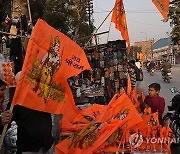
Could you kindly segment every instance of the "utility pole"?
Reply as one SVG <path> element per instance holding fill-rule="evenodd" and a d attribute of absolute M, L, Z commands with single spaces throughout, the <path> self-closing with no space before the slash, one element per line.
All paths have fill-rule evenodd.
<path fill-rule="evenodd" d="M 154 57 L 153 52 L 153 50 L 154 38 L 152 38 L 151 41 L 151 59 L 155 58 Z"/>
<path fill-rule="evenodd" d="M 147 43 L 147 33 L 145 32 L 140 32 L 145 34 L 145 40 Z"/>
<path fill-rule="evenodd" d="M 88 34 L 89 36 L 92 32 L 92 24 L 93 26 L 92 22 L 92 18 L 93 8 L 93 4 L 92 0 L 87 0 L 86 3 L 86 10 L 88 17 L 88 21 L 89 25 L 88 30 Z M 95 42 L 97 42 L 97 38 L 95 36 Z M 92 43 L 91 41 L 90 45 Z"/>
<path fill-rule="evenodd" d="M 92 17 L 93 9 L 93 4 L 92 0 L 88 0 L 87 3 L 87 9 L 86 10 L 88 14 L 89 22 L 89 26 L 93 25 L 92 24 L 92 19 L 91 21 Z"/>

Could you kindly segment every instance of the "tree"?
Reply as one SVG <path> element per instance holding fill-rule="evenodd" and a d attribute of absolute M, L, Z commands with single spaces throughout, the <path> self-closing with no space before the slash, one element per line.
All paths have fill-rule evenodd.
<path fill-rule="evenodd" d="M 59 1 L 55 0 L 45 0 L 47 1 L 41 0 L 35 0 L 31 1 L 31 8 L 32 12 L 33 24 L 35 24 L 38 18 L 42 18 L 43 19 L 49 24 L 53 27 L 57 29 L 70 37 L 75 41 L 80 38 L 89 35 L 93 32 L 94 26 L 87 24 L 89 23 L 88 18 L 89 20 L 88 15 L 86 11 L 86 1 L 90 1 L 88 0 L 63 0 Z M 85 45 L 85 40 L 81 40 L 81 42 L 77 42 L 81 45 Z"/>
<path fill-rule="evenodd" d="M 173 43 L 174 44 L 176 44 L 180 45 L 180 0 L 172 0 L 170 4 L 169 15 L 170 21 L 171 19 L 170 24 L 172 28 L 171 35 Z"/>
<path fill-rule="evenodd" d="M 38 18 L 44 19 L 50 25 L 63 33 L 67 35 L 75 41 L 82 37 L 90 35 L 93 31 L 94 30 L 93 21 L 89 23 L 89 15 L 87 11 L 88 6 L 87 4 L 92 0 L 30 0 L 30 2 L 33 26 L 36 22 Z M 1 1 L 0 2 L 0 23 L 2 23 L 7 15 L 11 16 L 11 0 L 3 0 Z M 82 40 L 78 42 L 76 42 L 83 46 L 87 41 L 88 40 Z"/>

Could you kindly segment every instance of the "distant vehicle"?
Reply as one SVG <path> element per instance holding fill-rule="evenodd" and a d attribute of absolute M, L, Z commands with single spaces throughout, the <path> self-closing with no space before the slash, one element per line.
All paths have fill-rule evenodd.
<path fill-rule="evenodd" d="M 153 69 L 152 67 L 150 70 L 150 75 L 153 76 L 155 71 L 154 67 Z"/>
<path fill-rule="evenodd" d="M 171 69 L 170 69 L 166 72 L 163 71 L 163 69 L 161 69 L 162 77 L 162 79 L 165 81 L 163 82 L 170 83 L 170 81 L 172 78 L 172 76 Z"/>

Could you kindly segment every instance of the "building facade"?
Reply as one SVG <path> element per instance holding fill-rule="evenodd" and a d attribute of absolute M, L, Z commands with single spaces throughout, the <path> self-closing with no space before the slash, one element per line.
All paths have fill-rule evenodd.
<path fill-rule="evenodd" d="M 171 38 L 161 38 L 152 45 L 153 55 L 153 59 L 157 61 L 158 60 L 168 59 L 172 64 L 180 64 L 180 52 L 178 46 L 176 46 L 172 45 L 172 43 Z"/>
<path fill-rule="evenodd" d="M 142 41 L 136 42 L 135 41 L 134 46 L 141 47 L 142 49 L 142 53 L 146 56 L 147 60 L 151 60 L 153 57 L 152 46 L 154 42 L 154 39 L 151 40 L 146 41 Z"/>

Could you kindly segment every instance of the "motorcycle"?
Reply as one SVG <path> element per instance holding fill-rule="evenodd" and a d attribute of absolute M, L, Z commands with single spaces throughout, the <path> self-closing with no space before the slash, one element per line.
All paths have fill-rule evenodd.
<path fill-rule="evenodd" d="M 174 134 L 176 141 L 176 143 L 180 144 L 179 140 L 180 138 L 180 92 L 174 87 L 173 87 L 170 89 L 172 93 L 179 93 L 177 94 L 173 97 L 171 101 L 171 105 L 169 106 L 168 107 L 168 112 L 163 118 L 163 125 L 167 126 L 169 125 Z"/>
<path fill-rule="evenodd" d="M 166 72 L 163 71 L 163 69 L 161 69 L 162 75 L 162 79 L 165 81 L 163 82 L 170 83 L 170 79 L 172 79 L 172 74 L 170 69 Z"/>
<path fill-rule="evenodd" d="M 154 67 L 153 69 L 152 67 L 150 70 L 150 75 L 153 76 L 155 71 Z"/>

